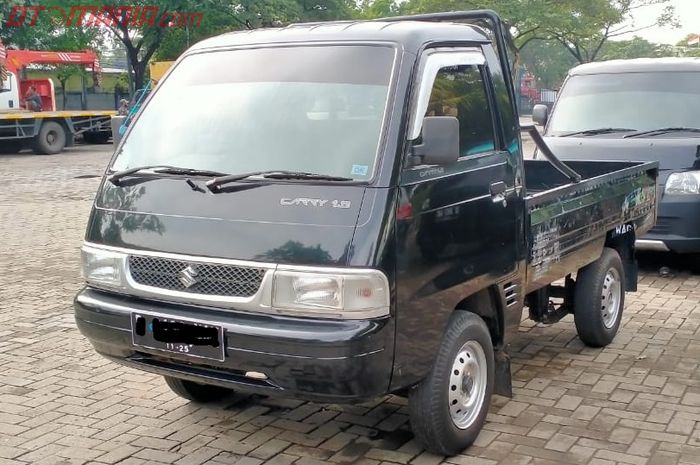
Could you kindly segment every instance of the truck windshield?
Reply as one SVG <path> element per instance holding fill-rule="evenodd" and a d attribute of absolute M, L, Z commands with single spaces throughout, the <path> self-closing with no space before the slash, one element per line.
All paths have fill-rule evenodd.
<path fill-rule="evenodd" d="M 186 57 L 160 86 L 136 121 L 112 167 L 119 170 L 145 165 L 167 165 L 235 174 L 260 171 L 279 170 L 300 171 L 367 181 L 373 175 L 386 109 L 396 49 L 386 46 L 345 46 L 337 45 L 263 48 L 209 52 Z"/>
<path fill-rule="evenodd" d="M 639 73 L 583 75 L 576 75 L 568 79 L 561 91 L 548 128 L 548 135 L 558 135 L 601 128 L 627 128 L 631 130 L 642 131 L 671 127 L 700 127 L 700 72 L 641 72 Z M 625 131 L 609 132 L 613 137 L 622 137 L 630 133 Z"/>

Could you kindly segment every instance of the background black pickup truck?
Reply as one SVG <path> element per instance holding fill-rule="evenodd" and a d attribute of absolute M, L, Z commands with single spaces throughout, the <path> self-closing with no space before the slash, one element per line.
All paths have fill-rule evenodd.
<path fill-rule="evenodd" d="M 591 346 L 608 345 L 620 327 L 625 291 L 636 288 L 635 238 L 655 224 L 656 163 L 576 161 L 564 166 L 541 145 L 550 161 L 524 161 L 501 22 L 494 12 L 463 12 L 364 22 L 294 25 L 287 28 L 228 34 L 202 42 L 186 53 L 147 101 L 120 144 L 98 192 L 87 229 L 83 257 L 86 286 L 75 298 L 76 323 L 98 351 L 118 362 L 163 375 L 174 392 L 193 401 L 215 400 L 234 390 L 330 402 L 355 402 L 392 393 L 408 396 L 412 427 L 418 439 L 435 453 L 455 454 L 475 440 L 484 422 L 492 393 L 511 394 L 508 348 L 527 306 L 532 319 L 549 324 L 572 312 L 580 338 Z M 198 103 L 186 114 L 176 110 L 195 96 Z"/>
<path fill-rule="evenodd" d="M 538 105 L 533 109 L 533 117 L 538 124 L 548 125 L 543 138 L 560 160 L 614 160 L 659 161 L 658 194 L 658 214 L 656 226 L 642 237 L 638 235 L 636 245 L 637 249 L 687 254 L 690 260 L 700 258 L 700 129 L 700 58 L 668 58 L 617 60 L 580 65 L 570 70 L 558 96 L 551 117 L 546 106 Z"/>

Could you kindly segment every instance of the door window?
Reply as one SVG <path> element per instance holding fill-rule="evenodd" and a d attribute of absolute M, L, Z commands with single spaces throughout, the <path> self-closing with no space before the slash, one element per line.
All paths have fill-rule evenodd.
<path fill-rule="evenodd" d="M 425 116 L 451 116 L 459 119 L 460 137 L 460 156 L 467 156 L 495 150 L 495 135 L 489 99 L 480 67 L 475 65 L 458 65 L 442 68 L 438 71 L 432 88 Z"/>
<path fill-rule="evenodd" d="M 12 90 L 11 83 L 11 76 L 8 72 L 4 81 L 0 81 L 0 92 L 8 92 Z"/>

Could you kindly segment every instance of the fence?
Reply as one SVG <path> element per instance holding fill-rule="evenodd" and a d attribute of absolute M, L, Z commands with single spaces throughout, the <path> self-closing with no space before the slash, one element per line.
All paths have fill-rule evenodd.
<path fill-rule="evenodd" d="M 544 104 L 551 108 L 556 100 L 557 95 L 557 91 L 548 89 L 536 89 L 532 88 L 525 92 L 521 89 L 518 103 L 519 114 L 523 115 L 527 115 L 531 114 L 533 106 L 537 104 Z"/>
<path fill-rule="evenodd" d="M 81 92 L 70 91 L 65 93 L 65 106 L 64 103 L 64 98 L 60 88 L 56 89 L 56 110 L 80 110 L 84 109 L 89 110 L 117 110 L 120 98 L 129 98 L 129 96 L 112 92 L 87 92 L 85 105 L 83 108 L 83 97 Z"/>

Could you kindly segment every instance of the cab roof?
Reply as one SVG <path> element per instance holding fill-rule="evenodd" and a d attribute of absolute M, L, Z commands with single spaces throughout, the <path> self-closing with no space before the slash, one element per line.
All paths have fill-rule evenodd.
<path fill-rule="evenodd" d="M 575 67 L 569 71 L 569 76 L 579 75 L 602 74 L 613 74 L 643 72 L 667 72 L 690 71 L 700 71 L 700 58 L 683 58 L 669 57 L 667 58 L 645 58 L 622 60 L 613 60 L 583 64 Z"/>
<path fill-rule="evenodd" d="M 192 47 L 190 51 L 251 45 L 314 42 L 394 42 L 402 45 L 405 51 L 416 53 L 427 44 L 447 42 L 469 42 L 486 43 L 490 41 L 483 30 L 477 27 L 461 23 L 414 21 L 346 21 L 296 24 L 280 28 L 259 29 L 226 33 L 200 42 Z"/>

